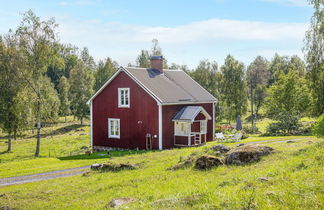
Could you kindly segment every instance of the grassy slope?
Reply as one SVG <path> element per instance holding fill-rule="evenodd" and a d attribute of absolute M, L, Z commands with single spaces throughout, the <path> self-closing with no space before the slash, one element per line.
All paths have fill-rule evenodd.
<path fill-rule="evenodd" d="M 110 172 L 102 173 L 92 172 L 89 177 L 78 176 L 0 188 L 0 194 L 6 194 L 0 197 L 0 204 L 12 207 L 31 209 L 64 209 L 68 208 L 77 209 L 103 208 L 112 198 L 121 197 L 131 197 L 136 198 L 137 202 L 131 204 L 129 208 L 172 208 L 185 209 L 218 208 L 239 209 L 253 207 L 263 209 L 306 209 L 323 208 L 323 176 L 323 140 L 308 137 L 293 144 L 281 143 L 268 144 L 278 151 L 257 163 L 245 166 L 223 166 L 207 171 L 198 171 L 191 168 L 175 171 L 166 170 L 178 161 L 181 156 L 185 156 L 195 151 L 202 151 L 205 147 L 179 149 L 122 156 L 111 158 L 115 162 L 123 162 L 142 163 L 141 169 L 132 171 Z M 269 177 L 269 181 L 258 181 L 258 177 Z M 215 145 L 217 142 L 211 142 L 207 146 Z"/>

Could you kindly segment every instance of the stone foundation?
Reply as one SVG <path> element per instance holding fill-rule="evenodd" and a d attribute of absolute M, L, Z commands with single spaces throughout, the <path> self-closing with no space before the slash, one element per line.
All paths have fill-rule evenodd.
<path fill-rule="evenodd" d="M 118 148 L 113 147 L 101 146 L 93 146 L 93 152 L 107 151 L 120 150 L 126 150 L 128 149 Z"/>

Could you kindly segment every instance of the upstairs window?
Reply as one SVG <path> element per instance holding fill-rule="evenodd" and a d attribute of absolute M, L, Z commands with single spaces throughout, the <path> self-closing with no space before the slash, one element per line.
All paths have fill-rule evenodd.
<path fill-rule="evenodd" d="M 124 107 L 129 108 L 130 106 L 130 89 L 128 88 L 118 88 L 118 107 Z"/>
<path fill-rule="evenodd" d="M 120 138 L 120 119 L 108 118 L 108 137 L 111 138 Z"/>

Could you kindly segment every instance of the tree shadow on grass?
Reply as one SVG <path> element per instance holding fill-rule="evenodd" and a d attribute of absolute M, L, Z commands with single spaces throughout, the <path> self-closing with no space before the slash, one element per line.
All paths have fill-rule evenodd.
<path fill-rule="evenodd" d="M 41 134 L 41 137 L 46 137 L 58 135 L 62 135 L 67 133 L 71 131 L 75 131 L 79 129 L 81 130 L 79 131 L 85 131 L 81 128 L 86 127 L 86 125 L 74 124 L 71 125 L 67 125 L 67 126 L 56 129 L 49 132 L 48 132 Z M 35 138 L 38 136 L 36 135 L 35 135 L 30 138 Z M 44 130 L 43 131 L 44 133 Z"/>
<path fill-rule="evenodd" d="M 142 154 L 150 152 L 159 152 L 159 150 L 131 150 L 119 151 L 115 150 L 117 151 L 102 152 L 98 152 L 90 154 L 92 155 L 85 154 L 62 157 L 60 157 L 57 159 L 64 160 L 80 160 L 85 159 L 83 160 L 90 159 L 108 159 L 112 157 L 120 157 L 130 155 Z"/>

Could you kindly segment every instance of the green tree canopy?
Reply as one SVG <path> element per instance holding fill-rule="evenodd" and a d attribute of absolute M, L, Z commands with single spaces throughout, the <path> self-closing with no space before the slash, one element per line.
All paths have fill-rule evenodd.
<path fill-rule="evenodd" d="M 118 69 L 118 66 L 117 62 L 113 61 L 112 60 L 112 59 L 108 57 L 105 61 L 100 61 L 98 65 L 97 71 L 95 73 L 95 83 L 94 90 L 96 91 L 100 89 Z"/>
<path fill-rule="evenodd" d="M 246 111 L 247 102 L 246 91 L 246 85 L 244 75 L 244 64 L 238 61 L 232 56 L 228 55 L 225 60 L 224 64 L 221 68 L 221 76 L 220 85 L 221 97 L 226 115 L 227 120 L 230 122 L 230 120 L 235 119 L 239 115 L 243 115 Z"/>
<path fill-rule="evenodd" d="M 81 60 L 80 60 L 75 68 L 71 70 L 70 81 L 70 85 L 71 85 L 70 89 L 72 109 L 72 113 L 80 120 L 81 126 L 83 123 L 83 121 L 86 116 L 88 116 L 89 110 L 89 106 L 85 103 L 89 100 L 93 93 L 94 79 L 93 71 L 91 69 L 87 68 L 86 64 Z"/>
<path fill-rule="evenodd" d="M 324 0 L 309 0 L 309 4 L 313 5 L 314 11 L 311 21 L 309 29 L 306 33 L 305 42 L 304 52 L 306 60 L 307 66 L 307 75 L 309 82 L 309 86 L 311 91 L 312 99 L 312 111 L 314 115 L 319 115 L 324 113 Z"/>

